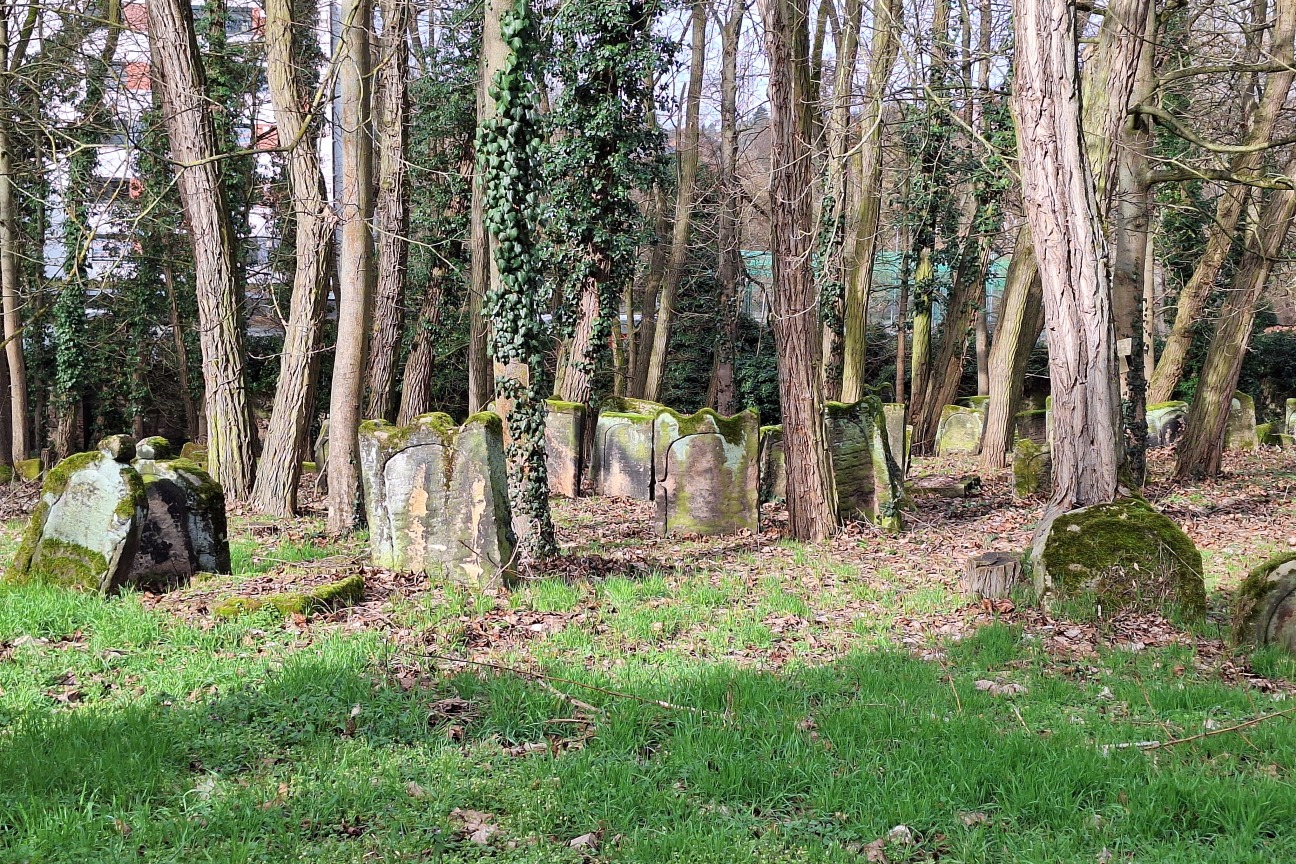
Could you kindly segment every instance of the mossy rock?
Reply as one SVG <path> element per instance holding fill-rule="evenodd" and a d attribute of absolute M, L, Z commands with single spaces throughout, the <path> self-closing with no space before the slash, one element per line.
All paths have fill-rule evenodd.
<path fill-rule="evenodd" d="M 317 473 L 318 469 L 317 463 L 313 461 L 303 461 L 301 464 L 301 472 L 304 474 L 312 474 Z"/>
<path fill-rule="evenodd" d="M 1283 435 L 1275 424 L 1269 423 L 1257 424 L 1256 430 L 1258 442 L 1263 446 L 1278 447 L 1283 447 Z"/>
<path fill-rule="evenodd" d="M 1185 429 L 1189 408 L 1189 404 L 1180 400 L 1149 404 L 1146 409 L 1146 420 L 1148 428 L 1147 447 L 1152 448 L 1168 447 L 1176 443 L 1182 436 Z"/>
<path fill-rule="evenodd" d="M 0 465 L 0 483 L 9 483 L 13 481 L 15 474 L 13 467 L 10 465 Z"/>
<path fill-rule="evenodd" d="M 15 461 L 13 468 L 14 473 L 22 480 L 27 481 L 35 481 L 40 480 L 43 470 L 43 465 L 41 459 L 37 458 L 33 458 Z"/>
<path fill-rule="evenodd" d="M 1078 602 L 1104 615 L 1122 609 L 1157 612 L 1174 617 L 1200 619 L 1205 613 L 1205 594 L 1201 553 L 1178 525 L 1140 499 L 1129 498 L 1073 510 L 1059 515 L 1038 536 L 1031 552 L 1036 596 L 1049 604 Z"/>
<path fill-rule="evenodd" d="M 308 592 L 288 592 L 256 597 L 244 597 L 238 596 L 227 598 L 212 608 L 213 615 L 220 618 L 231 619 L 265 610 L 272 610 L 280 616 L 286 618 L 296 614 L 308 616 L 320 612 L 331 611 L 356 605 L 363 599 L 364 584 L 363 577 L 357 574 L 318 587 Z"/>
<path fill-rule="evenodd" d="M 1252 570 L 1238 588 L 1233 610 L 1231 634 L 1233 644 L 1258 646 L 1277 645 L 1296 655 L 1296 552 L 1288 552 L 1270 559 Z"/>

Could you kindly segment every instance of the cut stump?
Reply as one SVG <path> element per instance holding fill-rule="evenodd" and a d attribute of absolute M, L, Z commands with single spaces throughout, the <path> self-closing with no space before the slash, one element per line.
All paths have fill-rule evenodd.
<path fill-rule="evenodd" d="M 999 599 L 1008 597 L 1014 587 L 1023 584 L 1022 564 L 1018 557 L 1009 553 L 999 552 L 986 552 L 968 559 L 962 581 L 966 591 L 983 599 Z"/>

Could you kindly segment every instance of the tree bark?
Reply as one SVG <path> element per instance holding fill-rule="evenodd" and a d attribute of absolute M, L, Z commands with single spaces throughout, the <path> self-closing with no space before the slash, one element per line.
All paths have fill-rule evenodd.
<path fill-rule="evenodd" d="M 730 416 L 738 409 L 735 382 L 735 357 L 738 334 L 738 286 L 743 267 L 740 248 L 741 240 L 738 222 L 739 188 L 737 174 L 739 147 L 737 120 L 737 57 L 745 6 L 744 0 L 731 0 L 729 14 L 722 30 L 722 64 L 721 73 L 719 185 L 721 199 L 717 224 L 720 325 L 715 345 L 709 405 L 720 414 Z"/>
<path fill-rule="evenodd" d="M 432 271 L 424 297 L 415 335 L 404 369 L 402 378 L 401 403 L 397 421 L 399 425 L 409 425 L 418 416 L 432 410 L 431 387 L 435 366 L 436 330 L 440 322 L 446 273 L 442 267 L 435 267 Z"/>
<path fill-rule="evenodd" d="M 341 104 L 342 186 L 337 203 L 341 232 L 338 278 L 337 339 L 330 397 L 328 480 L 329 503 L 328 528 L 333 534 L 351 531 L 356 524 L 359 508 L 358 433 L 374 275 L 372 242 L 368 220 L 372 213 L 372 131 L 370 111 L 372 11 L 369 0 L 345 0 L 342 13 L 342 36 L 339 46 L 338 78 Z"/>
<path fill-rule="evenodd" d="M 682 139 L 677 137 L 677 150 L 679 157 L 679 177 L 670 251 L 662 283 L 654 333 L 643 397 L 653 401 L 660 401 L 674 312 L 675 300 L 685 267 L 699 154 L 699 122 L 702 84 L 705 68 L 706 6 L 704 0 L 693 0 L 691 24 L 692 51 L 685 107 L 685 119 Z"/>
<path fill-rule="evenodd" d="M 836 528 L 836 503 L 822 420 L 823 400 L 818 366 L 821 343 L 810 257 L 811 220 L 810 121 L 807 13 L 806 0 L 761 0 L 769 67 L 771 150 L 770 206 L 773 277 L 773 327 L 779 363 L 779 385 L 788 491 L 789 531 L 797 540 L 821 540 Z"/>
<path fill-rule="evenodd" d="M 1017 49 L 1013 102 L 1016 115 L 1023 200 L 1039 262 L 1050 348 L 1050 369 L 1053 388 L 1053 495 L 1045 516 L 1078 507 L 1113 500 L 1117 494 L 1119 400 L 1109 281 L 1102 260 L 1103 243 L 1093 177 L 1084 153 L 1076 65 L 1076 39 L 1072 7 L 1066 0 L 1040 0 L 1014 8 L 1014 27 Z"/>
<path fill-rule="evenodd" d="M 332 222 L 324 193 L 323 178 L 312 127 L 312 117 L 302 108 L 309 103 L 309 90 L 298 71 L 294 55 L 294 43 L 313 34 L 313 21 L 294 22 L 292 0 L 266 0 L 265 40 L 267 59 L 267 76 L 280 146 L 287 147 L 286 163 L 295 224 L 294 277 L 277 384 L 268 429 L 252 497 L 253 507 L 268 515 L 290 517 L 295 514 L 302 453 L 308 440 L 314 408 L 315 372 L 329 279 L 328 261 L 332 255 Z"/>
<path fill-rule="evenodd" d="M 8 371 L 8 420 L 11 430 L 10 448 L 4 454 L 5 458 L 26 459 L 30 448 L 27 438 L 28 420 L 28 397 L 22 335 L 22 315 L 20 309 L 20 274 L 17 245 L 17 207 L 14 193 L 12 152 L 8 131 L 9 118 L 0 115 L 0 300 L 3 306 L 3 330 L 5 341 L 5 360 Z M 0 13 L 0 39 L 4 38 L 3 13 Z M 4 51 L 0 49 L 0 65 L 4 60 Z"/>
<path fill-rule="evenodd" d="M 216 138 L 190 5 L 179 0 L 155 0 L 148 5 L 150 40 L 160 85 L 172 160 L 176 167 L 178 189 L 194 248 L 201 349 L 203 354 L 208 442 L 208 471 L 221 484 L 229 501 L 245 501 L 251 492 L 254 472 L 253 431 L 245 382 L 244 361 L 244 329 L 229 209 L 220 175 Z"/>
<path fill-rule="evenodd" d="M 406 147 L 407 138 L 409 45 L 407 38 L 410 0 L 379 0 L 379 16 L 382 22 L 377 71 L 377 105 L 374 117 L 375 144 L 377 168 L 374 220 L 377 273 L 366 387 L 368 397 L 365 415 L 369 418 L 394 419 L 396 411 L 395 399 L 396 370 L 404 322 L 408 248 L 408 198 Z"/>

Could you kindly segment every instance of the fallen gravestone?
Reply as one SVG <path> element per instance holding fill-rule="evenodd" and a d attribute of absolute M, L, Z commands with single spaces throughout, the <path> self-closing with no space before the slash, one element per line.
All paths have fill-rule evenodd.
<path fill-rule="evenodd" d="M 550 399 L 546 401 L 545 426 L 545 459 L 550 492 L 570 498 L 579 497 L 581 477 L 583 470 L 583 446 L 586 412 L 586 407 L 582 404 Z"/>
<path fill-rule="evenodd" d="M 1296 552 L 1289 552 L 1271 559 L 1251 571 L 1238 589 L 1234 605 L 1232 627 L 1232 640 L 1235 645 L 1251 645 L 1257 647 L 1276 645 L 1296 655 Z"/>
<path fill-rule="evenodd" d="M 906 483 L 906 492 L 914 497 L 967 498 L 981 494 L 982 482 L 979 476 L 973 475 L 958 478 L 938 475 L 930 475 Z"/>
<path fill-rule="evenodd" d="M 1250 396 L 1238 391 L 1233 394 L 1228 420 L 1225 443 L 1225 450 L 1255 450 L 1258 445 L 1254 402 Z"/>
<path fill-rule="evenodd" d="M 782 502 L 786 500 L 786 468 L 781 425 L 761 427 L 759 450 L 760 478 L 760 503 Z"/>
<path fill-rule="evenodd" d="M 944 456 L 956 453 L 975 452 L 979 445 L 983 429 L 984 415 L 983 410 L 952 405 L 946 405 L 942 411 L 936 434 L 936 445 L 937 455 Z"/>
<path fill-rule="evenodd" d="M 424 414 L 407 427 L 397 427 L 382 421 L 367 421 L 359 429 L 359 453 L 373 564 L 381 568 L 448 577 L 455 581 L 488 588 L 512 577 L 514 545 L 504 460 L 502 420 L 493 412 L 481 412 L 468 418 L 461 428 L 445 413 Z"/>
<path fill-rule="evenodd" d="M 224 494 L 220 484 L 190 459 L 173 458 L 174 449 L 165 438 L 153 437 L 138 442 L 133 464 L 143 480 L 149 505 L 130 579 L 131 583 L 159 590 L 166 590 L 185 583 L 197 572 L 230 573 L 231 566 Z"/>
<path fill-rule="evenodd" d="M 657 531 L 663 536 L 685 534 L 724 534 L 759 530 L 759 488 L 758 449 L 760 426 L 757 412 L 748 410 L 731 417 L 723 417 L 708 409 L 686 416 L 665 408 L 657 412 L 652 424 L 654 496 L 657 504 Z"/>
<path fill-rule="evenodd" d="M 892 530 L 902 530 L 903 473 L 891 449 L 888 423 L 884 407 L 876 397 L 867 397 L 853 404 L 830 402 L 825 406 L 824 424 L 837 494 L 839 516 L 843 519 L 864 519 Z"/>
<path fill-rule="evenodd" d="M 1148 405 L 1146 411 L 1148 431 L 1147 446 L 1151 448 L 1160 448 L 1174 445 L 1182 437 L 1189 409 L 1188 403 L 1180 401 L 1170 401 Z"/>
<path fill-rule="evenodd" d="M 71 455 L 48 472 L 18 552 L 3 578 L 12 583 L 41 583 L 113 593 L 128 583 L 148 505 L 143 480 L 129 463 L 134 454 L 134 442 L 123 435 L 103 440 L 98 451 Z"/>
<path fill-rule="evenodd" d="M 1014 497 L 1020 499 L 1047 492 L 1051 489 L 1051 479 L 1052 466 L 1050 449 L 1028 438 L 1019 438 L 1014 445 L 1012 468 L 1014 485 Z"/>
<path fill-rule="evenodd" d="M 653 496 L 653 420 L 656 410 L 662 410 L 663 405 L 644 413 L 630 410 L 611 410 L 606 408 L 600 412 L 596 425 L 591 472 L 594 494 L 606 497 L 626 497 L 641 500 L 651 500 Z"/>

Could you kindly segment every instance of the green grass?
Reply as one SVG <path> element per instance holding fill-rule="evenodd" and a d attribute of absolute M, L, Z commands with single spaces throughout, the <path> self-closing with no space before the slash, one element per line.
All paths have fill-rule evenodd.
<path fill-rule="evenodd" d="M 285 541 L 273 548 L 267 550 L 263 544 L 252 538 L 236 538 L 231 541 L 231 568 L 234 575 L 253 575 L 270 571 L 284 565 L 306 563 L 331 557 L 339 553 L 339 548 L 308 541 L 297 542 Z"/>

